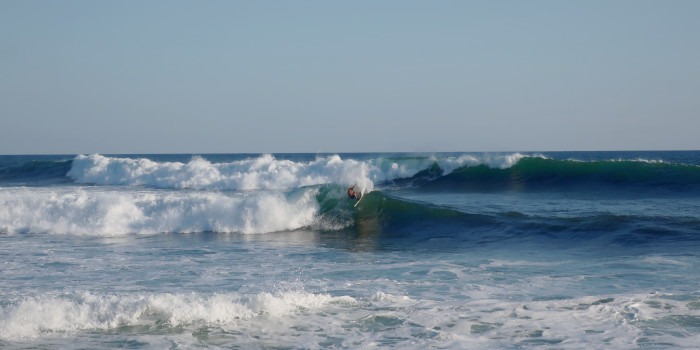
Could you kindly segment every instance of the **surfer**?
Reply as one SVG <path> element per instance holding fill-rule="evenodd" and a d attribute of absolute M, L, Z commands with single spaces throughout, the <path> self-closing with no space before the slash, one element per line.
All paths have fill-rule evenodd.
<path fill-rule="evenodd" d="M 358 200 L 360 199 L 360 195 L 356 190 L 355 192 L 354 188 L 356 185 L 355 183 L 354 185 L 349 188 L 348 187 L 347 193 L 349 198 Z"/>

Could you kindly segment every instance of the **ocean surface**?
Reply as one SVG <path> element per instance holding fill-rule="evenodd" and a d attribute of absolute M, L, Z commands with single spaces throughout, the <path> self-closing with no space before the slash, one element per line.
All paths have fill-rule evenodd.
<path fill-rule="evenodd" d="M 384 348 L 407 349 L 687 349 L 700 348 L 700 151 L 674 152 L 562 152 L 387 154 L 261 154 L 0 156 L 0 349 L 175 349 L 208 348 L 257 349 Z M 365 194 L 357 208 L 345 192 L 353 184 Z"/>

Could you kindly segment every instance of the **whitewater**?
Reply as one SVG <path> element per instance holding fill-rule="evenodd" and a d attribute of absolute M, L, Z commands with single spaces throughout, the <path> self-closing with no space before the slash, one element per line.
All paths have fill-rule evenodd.
<path fill-rule="evenodd" d="M 87 156 L 79 155 L 73 160 L 71 170 L 66 174 L 78 183 L 89 183 L 101 185 L 117 185 L 146 186 L 159 188 L 236 190 L 287 189 L 329 183 L 347 185 L 357 184 L 363 192 L 372 192 L 374 183 L 412 176 L 431 165 L 436 164 L 447 173 L 464 166 L 486 164 L 490 166 L 504 168 L 512 166 L 523 155 L 513 154 L 494 156 L 488 155 L 480 157 L 466 155 L 445 158 L 425 157 L 398 160 L 382 158 L 365 160 L 343 159 L 337 155 L 318 157 L 313 161 L 297 162 L 290 160 L 279 160 L 269 154 L 232 162 L 213 163 L 199 156 L 194 156 L 188 163 L 174 162 L 155 162 L 146 158 L 121 158 L 107 157 L 97 154 Z"/>
<path fill-rule="evenodd" d="M 0 156 L 0 348 L 110 349 L 115 348 L 234 348 L 257 349 L 386 348 L 409 349 L 442 348 L 577 349 L 698 348 L 700 333 L 700 151 L 675 152 L 590 152 L 289 154 Z M 345 190 L 354 184 L 365 196 L 356 209 Z"/>

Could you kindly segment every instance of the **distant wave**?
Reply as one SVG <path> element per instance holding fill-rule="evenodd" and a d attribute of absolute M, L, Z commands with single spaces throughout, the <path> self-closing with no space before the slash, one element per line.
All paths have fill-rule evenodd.
<path fill-rule="evenodd" d="M 59 160 L 55 161 L 47 160 L 33 160 L 28 162 L 16 164 L 0 164 L 0 183 L 6 183 L 26 185 L 43 184 L 47 182 L 67 182 L 65 175 L 71 168 L 72 164 L 72 160 Z"/>
<path fill-rule="evenodd" d="M 594 161 L 560 160 L 545 158 L 529 157 L 521 159 L 511 167 L 503 168 L 494 168 L 482 165 L 461 167 L 448 173 L 437 167 L 430 168 L 398 183 L 404 186 L 410 185 L 429 190 L 467 191 L 510 190 L 542 190 L 556 191 L 564 189 L 586 190 L 629 190 L 645 192 L 659 190 L 673 192 L 700 191 L 700 167 L 694 165 L 674 164 L 658 161 L 652 161 L 643 159 Z"/>
<path fill-rule="evenodd" d="M 0 165 L 0 184 L 36 186 L 67 183 L 164 189 L 179 189 L 239 191 L 273 190 L 284 191 L 311 186 L 330 184 L 346 187 L 355 184 L 361 192 L 409 187 L 429 191 L 486 191 L 517 190 L 558 191 L 564 189 L 583 190 L 617 190 L 652 191 L 659 190 L 678 193 L 700 190 L 700 166 L 666 162 L 662 160 L 641 158 L 579 161 L 574 159 L 555 159 L 536 154 L 476 154 L 421 156 L 398 155 L 365 159 L 342 158 L 338 155 L 321 156 L 305 161 L 280 159 L 268 154 L 230 162 L 213 162 L 197 155 L 186 162 L 155 161 L 144 157 L 113 157 L 96 154 L 76 156 L 73 160 L 47 161 L 32 161 L 20 164 Z"/>
<path fill-rule="evenodd" d="M 172 162 L 157 162 L 144 158 L 139 159 L 107 157 L 95 154 L 87 156 L 79 155 L 74 160 L 71 168 L 67 175 L 78 183 L 85 183 L 103 185 L 116 185 L 143 186 L 157 188 L 235 190 L 255 190 L 268 189 L 281 190 L 313 185 L 331 183 L 351 184 L 363 180 L 366 190 L 371 191 L 371 181 L 368 177 L 369 170 L 366 163 L 353 160 L 343 160 L 337 156 L 319 158 L 310 162 L 296 162 L 288 160 L 279 160 L 271 155 L 267 155 L 228 163 L 213 163 L 199 156 L 193 157 L 188 163 Z"/>
<path fill-rule="evenodd" d="M 516 153 L 504 155 L 494 155 L 486 154 L 482 156 L 465 155 L 453 157 L 425 157 L 379 158 L 367 160 L 343 159 L 337 155 L 320 157 L 308 162 L 297 162 L 289 160 L 280 160 L 269 154 L 239 161 L 224 163 L 213 163 L 196 155 L 188 163 L 174 162 L 158 162 L 143 158 L 126 158 L 108 157 L 98 154 L 77 156 L 73 161 L 71 168 L 67 175 L 76 182 L 87 184 L 141 186 L 157 188 L 237 190 L 251 190 L 270 189 L 281 190 L 321 184 L 339 184 L 348 186 L 356 183 L 364 193 L 373 191 L 375 184 L 391 180 L 410 177 L 434 164 L 440 167 L 444 173 L 449 173 L 455 169 L 466 166 L 486 165 L 495 168 L 509 168 L 526 156 Z"/>

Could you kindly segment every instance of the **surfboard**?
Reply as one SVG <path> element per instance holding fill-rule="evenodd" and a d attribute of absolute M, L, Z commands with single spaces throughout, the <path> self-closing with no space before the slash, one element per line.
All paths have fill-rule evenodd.
<path fill-rule="evenodd" d="M 354 207 L 358 207 L 357 206 L 364 197 L 364 193 L 361 193 L 361 196 L 355 204 Z"/>

